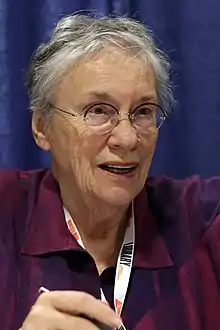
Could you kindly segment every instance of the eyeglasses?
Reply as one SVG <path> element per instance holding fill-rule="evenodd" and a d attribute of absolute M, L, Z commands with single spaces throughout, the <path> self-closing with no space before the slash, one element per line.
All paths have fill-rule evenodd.
<path fill-rule="evenodd" d="M 168 115 L 163 109 L 162 107 L 155 103 L 146 103 L 142 104 L 137 107 L 130 113 L 123 113 L 118 111 L 113 105 L 106 103 L 101 102 L 93 104 L 86 109 L 83 113 L 79 114 L 75 114 L 59 107 L 55 106 L 52 103 L 51 106 L 57 110 L 72 116 L 72 117 L 77 118 L 75 117 L 83 118 L 88 127 L 95 131 L 96 133 L 103 134 L 107 133 L 114 129 L 119 122 L 120 121 L 129 119 L 131 125 L 141 134 L 148 133 L 148 129 L 153 128 L 159 129 Z"/>

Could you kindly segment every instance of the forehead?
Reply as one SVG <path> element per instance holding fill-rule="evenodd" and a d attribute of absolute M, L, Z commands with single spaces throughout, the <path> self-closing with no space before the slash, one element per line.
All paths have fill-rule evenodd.
<path fill-rule="evenodd" d="M 70 103 L 75 104 L 82 101 L 88 102 L 96 95 L 109 95 L 119 102 L 123 102 L 126 100 L 137 101 L 143 97 L 156 99 L 155 78 L 151 65 L 139 57 L 130 54 L 117 48 L 110 47 L 85 60 L 81 60 L 76 64 L 69 68 L 68 72 L 57 87 L 56 93 L 56 103 L 64 105 L 64 101 L 67 105 Z"/>

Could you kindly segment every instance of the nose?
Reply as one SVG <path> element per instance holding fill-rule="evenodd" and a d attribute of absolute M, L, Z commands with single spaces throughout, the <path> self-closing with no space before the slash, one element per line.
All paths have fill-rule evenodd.
<path fill-rule="evenodd" d="M 118 124 L 116 125 L 112 131 L 108 141 L 109 147 L 116 148 L 121 148 L 129 150 L 132 150 L 136 148 L 138 141 L 138 135 L 136 130 L 131 124 L 129 119 L 127 114 L 127 116 L 121 116 L 118 120 Z"/>

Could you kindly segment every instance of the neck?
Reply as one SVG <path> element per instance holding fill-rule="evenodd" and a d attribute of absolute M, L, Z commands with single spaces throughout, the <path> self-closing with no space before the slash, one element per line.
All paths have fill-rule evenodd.
<path fill-rule="evenodd" d="M 73 220 L 76 225 L 86 249 L 94 259 L 100 274 L 105 268 L 116 265 L 118 255 L 124 238 L 125 231 L 128 213 L 128 206 L 119 207 L 106 205 L 101 201 L 92 201 L 86 203 L 81 201 L 72 194 L 68 194 L 66 191 L 61 189 L 61 197 L 65 206 L 71 215 Z"/>

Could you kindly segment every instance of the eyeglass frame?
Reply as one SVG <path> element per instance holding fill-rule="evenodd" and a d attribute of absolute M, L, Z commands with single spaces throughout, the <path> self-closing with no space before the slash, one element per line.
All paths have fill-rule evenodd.
<path fill-rule="evenodd" d="M 152 105 L 161 110 L 163 117 L 161 118 L 161 122 L 159 126 L 155 128 L 158 130 L 160 129 L 164 121 L 168 118 L 168 114 L 159 104 L 152 102 L 147 102 L 142 104 L 138 106 L 130 113 L 119 112 L 117 108 L 111 104 L 104 102 L 100 102 L 94 103 L 88 107 L 89 108 L 85 110 L 86 106 L 83 110 L 85 111 L 83 113 L 79 113 L 75 114 L 67 110 L 54 105 L 54 104 L 50 102 L 49 105 L 50 108 L 53 108 L 57 110 L 67 114 L 75 118 L 83 118 L 84 121 L 88 127 L 97 127 L 102 125 L 92 126 L 94 125 L 89 125 L 86 119 L 87 112 L 88 113 L 91 109 L 91 108 L 97 105 L 106 105 L 111 107 L 116 111 L 116 115 L 117 119 L 116 123 L 110 130 L 105 133 L 107 133 L 111 132 L 118 124 L 120 120 L 119 116 L 123 115 L 127 115 L 127 116 L 132 127 L 133 127 L 137 130 L 132 124 L 132 116 L 134 116 L 134 112 L 140 107 L 144 106 L 145 105 Z"/>

